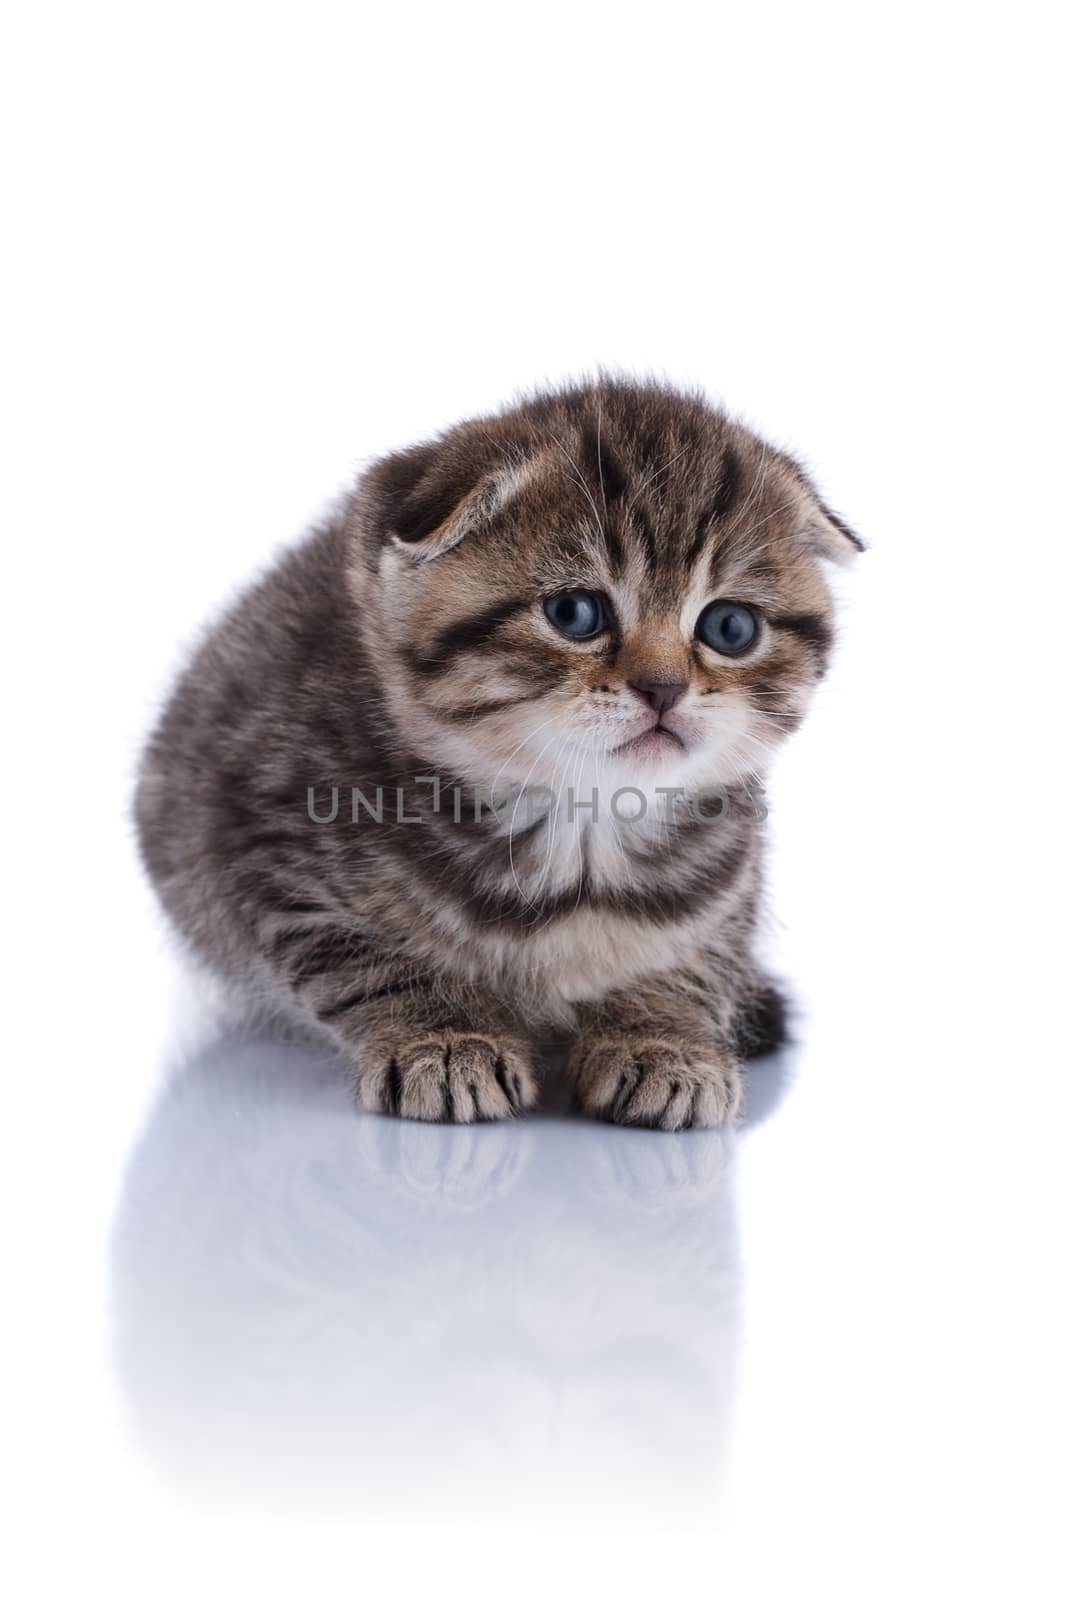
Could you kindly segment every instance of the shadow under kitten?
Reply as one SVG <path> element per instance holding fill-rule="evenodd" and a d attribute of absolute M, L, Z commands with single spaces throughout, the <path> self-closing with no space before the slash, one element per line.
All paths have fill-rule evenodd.
<path fill-rule="evenodd" d="M 189 1496 L 260 1506 L 341 1509 L 355 1497 L 388 1503 L 424 1496 L 440 1509 L 477 1493 L 506 1511 L 537 1500 L 674 1505 L 712 1490 L 727 1452 L 739 1355 L 741 1279 L 734 1200 L 735 1130 L 694 1131 L 669 1141 L 644 1130 L 613 1130 L 555 1113 L 559 1090 L 531 1122 L 463 1127 L 411 1123 L 358 1113 L 335 1060 L 306 1046 L 234 1033 L 205 1048 L 165 1088 L 127 1170 L 113 1234 L 113 1305 L 118 1369 L 139 1433 L 161 1475 Z M 786 1065 L 777 1059 L 752 1071 L 749 1116 L 784 1092 Z"/>

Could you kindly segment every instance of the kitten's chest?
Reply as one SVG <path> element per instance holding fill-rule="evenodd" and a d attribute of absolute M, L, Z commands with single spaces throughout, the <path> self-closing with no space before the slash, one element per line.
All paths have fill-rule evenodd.
<path fill-rule="evenodd" d="M 443 875 L 430 859 L 433 893 L 420 877 L 417 892 L 421 916 L 409 923 L 409 944 L 428 965 L 514 1000 L 525 1011 L 567 1023 L 576 1005 L 593 1002 L 620 988 L 635 987 L 705 957 L 720 939 L 740 897 L 751 891 L 747 839 L 736 832 L 659 842 L 654 836 L 624 835 L 616 828 L 545 826 L 534 841 L 454 862 L 453 869 Z M 414 885 L 409 879 L 404 900 L 409 906 Z"/>
<path fill-rule="evenodd" d="M 598 870 L 596 850 L 583 853 L 567 862 L 554 858 L 551 875 L 520 878 L 509 919 L 461 912 L 466 936 L 449 941 L 449 959 L 472 980 L 521 999 L 522 1005 L 565 1020 L 572 1006 L 596 1001 L 614 990 L 638 985 L 679 968 L 716 943 L 733 897 L 707 899 L 668 915 L 672 881 L 686 881 L 682 864 L 638 877 L 633 866 L 611 851 L 605 852 L 612 871 Z"/>
<path fill-rule="evenodd" d="M 488 980 L 505 989 L 540 998 L 547 1011 L 595 1001 L 614 990 L 675 970 L 699 944 L 699 919 L 688 918 L 674 924 L 656 926 L 642 919 L 593 909 L 579 910 L 541 930 L 532 930 L 520 939 L 489 938 L 480 954 L 488 960 Z"/>

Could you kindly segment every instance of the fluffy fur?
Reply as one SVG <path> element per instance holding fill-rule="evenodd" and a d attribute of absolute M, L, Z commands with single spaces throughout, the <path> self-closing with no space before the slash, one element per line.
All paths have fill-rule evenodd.
<path fill-rule="evenodd" d="M 135 806 L 143 857 L 167 912 L 212 968 L 331 1039 L 352 1065 L 368 1109 L 458 1122 L 513 1116 L 537 1096 L 533 1041 L 543 1029 L 565 1033 L 577 1104 L 593 1115 L 672 1130 L 726 1121 L 741 1104 L 741 1060 L 781 1041 L 782 1005 L 751 956 L 760 885 L 760 781 L 772 752 L 799 725 L 832 647 L 832 606 L 821 562 L 848 559 L 860 545 L 794 462 L 697 397 L 638 383 L 607 381 L 537 396 L 372 465 L 336 516 L 289 553 L 213 629 L 181 678 L 146 751 Z M 753 646 L 737 657 L 716 653 L 696 631 L 709 602 L 740 601 L 759 619 Z M 584 641 L 563 636 L 545 614 L 545 598 L 578 589 L 603 597 L 604 628 Z"/>

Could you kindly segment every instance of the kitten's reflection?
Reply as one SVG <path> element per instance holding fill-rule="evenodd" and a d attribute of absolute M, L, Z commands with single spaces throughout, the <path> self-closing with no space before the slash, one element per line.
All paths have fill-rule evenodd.
<path fill-rule="evenodd" d="M 428 1494 L 438 1509 L 478 1492 L 523 1505 L 560 1496 L 629 1498 L 708 1492 L 720 1463 L 729 1429 L 738 1339 L 739 1275 L 732 1189 L 733 1134 L 662 1135 L 543 1115 L 521 1124 L 441 1128 L 356 1113 L 335 1063 L 291 1044 L 233 1037 L 215 1045 L 173 1081 L 158 1105 L 128 1170 L 114 1236 L 114 1296 L 120 1373 L 150 1453 L 170 1476 L 199 1491 L 269 1504 Z"/>

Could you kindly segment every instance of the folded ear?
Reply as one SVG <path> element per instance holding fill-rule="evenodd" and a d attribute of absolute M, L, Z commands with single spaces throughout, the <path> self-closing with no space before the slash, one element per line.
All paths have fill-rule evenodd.
<path fill-rule="evenodd" d="M 475 529 L 485 524 L 513 498 L 526 479 L 527 467 L 522 457 L 512 454 L 502 459 L 500 447 L 480 435 L 417 446 L 384 458 L 366 472 L 358 489 L 380 542 L 394 544 L 417 562 L 433 559 L 452 548 Z"/>
<path fill-rule="evenodd" d="M 815 555 L 839 564 L 847 564 L 866 548 L 858 535 L 827 505 L 803 466 L 791 456 L 784 456 L 784 461 L 803 489 L 803 519 L 798 533 Z"/>
<path fill-rule="evenodd" d="M 807 519 L 801 532 L 816 554 L 839 564 L 847 564 L 866 548 L 858 536 L 814 491 L 810 491 L 811 503 Z"/>

